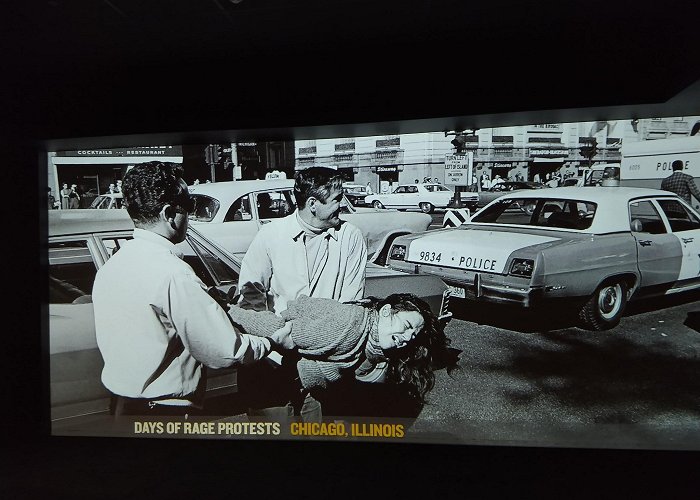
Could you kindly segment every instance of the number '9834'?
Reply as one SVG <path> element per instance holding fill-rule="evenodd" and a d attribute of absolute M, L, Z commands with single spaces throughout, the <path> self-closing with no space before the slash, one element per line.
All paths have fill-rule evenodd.
<path fill-rule="evenodd" d="M 432 252 L 428 251 L 421 251 L 419 254 L 419 260 L 426 262 L 440 262 L 441 258 L 441 253 Z"/>

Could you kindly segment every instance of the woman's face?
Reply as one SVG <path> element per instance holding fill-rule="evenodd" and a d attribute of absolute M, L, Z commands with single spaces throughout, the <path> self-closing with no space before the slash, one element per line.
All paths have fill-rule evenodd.
<path fill-rule="evenodd" d="M 383 349 L 401 348 L 405 346 L 416 337 L 423 327 L 425 323 L 423 316 L 417 311 L 394 311 L 388 303 L 380 309 L 378 328 L 379 345 Z"/>

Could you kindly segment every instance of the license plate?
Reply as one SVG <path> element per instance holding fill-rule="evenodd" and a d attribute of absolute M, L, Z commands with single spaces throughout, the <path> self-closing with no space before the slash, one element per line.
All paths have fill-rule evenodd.
<path fill-rule="evenodd" d="M 449 290 L 452 297 L 461 298 L 463 299 L 467 297 L 466 296 L 465 290 L 464 288 L 447 285 Z"/>

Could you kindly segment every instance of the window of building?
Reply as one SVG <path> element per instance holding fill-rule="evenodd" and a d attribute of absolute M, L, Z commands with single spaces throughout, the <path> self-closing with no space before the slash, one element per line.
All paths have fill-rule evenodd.
<path fill-rule="evenodd" d="M 394 138 L 386 139 L 380 139 L 376 141 L 376 147 L 383 147 L 400 146 L 400 140 L 399 136 Z"/>

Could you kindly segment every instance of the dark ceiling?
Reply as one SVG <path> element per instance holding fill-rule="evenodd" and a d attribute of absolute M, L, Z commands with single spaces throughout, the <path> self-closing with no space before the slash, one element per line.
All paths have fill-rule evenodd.
<path fill-rule="evenodd" d="M 167 134 L 176 141 L 240 137 L 263 133 L 271 137 L 298 137 L 437 130 L 546 121 L 700 114 L 700 93 L 691 84 L 700 80 L 700 48 L 695 1 L 635 2 L 541 0 L 536 2 L 494 0 L 481 2 L 441 0 L 346 0 L 342 2 L 311 0 L 187 0 L 103 0 L 83 1 L 53 0 L 19 3 L 6 17 L 11 53 L 6 80 L 10 84 L 9 115 L 21 132 L 42 139 L 129 135 L 121 140 L 147 143 Z"/>

